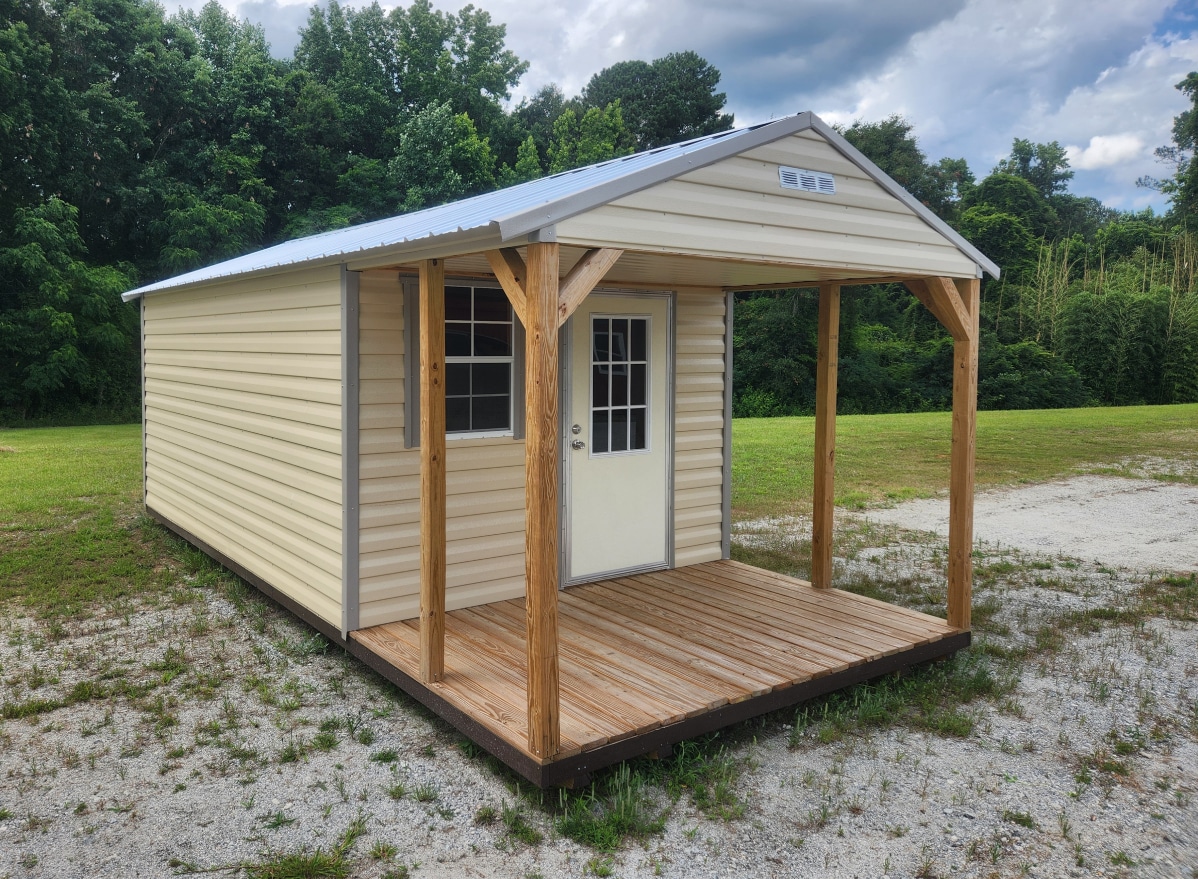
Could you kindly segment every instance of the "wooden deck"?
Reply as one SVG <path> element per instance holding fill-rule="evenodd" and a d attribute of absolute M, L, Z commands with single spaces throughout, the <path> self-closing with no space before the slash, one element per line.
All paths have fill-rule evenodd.
<path fill-rule="evenodd" d="M 421 685 L 418 620 L 388 624 L 351 633 L 351 650 L 528 778 L 542 785 L 568 782 L 599 767 L 639 754 L 668 749 L 672 743 L 915 663 L 954 652 L 969 644 L 969 635 L 937 618 L 839 590 L 817 590 L 807 583 L 726 560 L 572 587 L 559 593 L 559 626 L 561 751 L 549 762 L 537 760 L 527 749 L 525 611 L 522 598 L 446 614 L 445 678 L 437 684 Z"/>

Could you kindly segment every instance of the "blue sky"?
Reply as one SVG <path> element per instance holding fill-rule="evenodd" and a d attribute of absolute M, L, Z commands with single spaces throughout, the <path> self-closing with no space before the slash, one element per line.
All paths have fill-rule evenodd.
<path fill-rule="evenodd" d="M 1198 65 L 1198 0 L 748 0 L 739 9 L 725 0 L 560 0 L 555 4 L 510 0 L 475 0 L 495 21 L 507 24 L 507 45 L 531 65 L 513 98 L 532 93 L 546 83 L 557 82 L 568 95 L 577 93 L 593 73 L 615 62 L 635 58 L 650 60 L 672 51 L 694 49 L 721 70 L 729 107 L 740 125 L 811 109 L 828 121 L 877 120 L 898 112 L 910 120 L 928 158 L 964 157 L 980 179 L 1008 152 L 1014 137 L 1063 143 L 1077 172 L 1071 190 L 1121 209 L 1164 208 L 1161 196 L 1134 185 L 1138 176 L 1168 174 L 1152 155 L 1155 148 L 1170 142 L 1171 119 L 1187 105 L 1173 86 Z M 263 25 L 276 55 L 288 56 L 312 4 L 306 0 L 221 0 L 233 13 Z M 166 9 L 201 5 L 201 0 L 166 0 Z M 458 0 L 433 1 L 440 9 L 460 9 Z"/>

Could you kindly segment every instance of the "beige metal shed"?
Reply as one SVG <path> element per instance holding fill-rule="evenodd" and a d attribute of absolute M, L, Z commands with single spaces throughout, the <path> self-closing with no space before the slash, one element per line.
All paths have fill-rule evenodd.
<path fill-rule="evenodd" d="M 814 115 L 802 114 L 584 168 L 436 208 L 294 241 L 131 291 L 143 310 L 145 505 L 151 514 L 364 660 L 539 785 L 569 783 L 604 765 L 968 645 L 979 278 L 998 269 Z M 837 330 L 841 285 L 904 282 L 956 340 L 947 621 L 830 588 Z M 820 304 L 812 583 L 729 562 L 732 296 L 739 290 L 818 285 Z"/>

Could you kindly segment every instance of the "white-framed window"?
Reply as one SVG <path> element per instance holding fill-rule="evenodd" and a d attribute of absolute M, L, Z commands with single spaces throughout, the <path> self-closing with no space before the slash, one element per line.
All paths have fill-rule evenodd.
<path fill-rule="evenodd" d="M 650 325 L 650 316 L 610 315 L 593 315 L 591 333 L 591 455 L 595 456 L 647 451 L 649 447 L 648 377 Z"/>
<path fill-rule="evenodd" d="M 451 438 L 502 436 L 523 436 L 523 330 L 501 288 L 495 284 L 447 279 L 445 287 L 446 435 Z M 416 278 L 404 278 L 405 396 L 405 447 L 419 447 L 419 286 Z"/>

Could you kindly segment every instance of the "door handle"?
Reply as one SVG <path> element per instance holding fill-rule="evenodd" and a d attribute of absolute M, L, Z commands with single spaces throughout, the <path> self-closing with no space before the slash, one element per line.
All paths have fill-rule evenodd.
<path fill-rule="evenodd" d="M 585 448 L 585 442 L 580 439 L 574 439 L 571 443 L 572 449 L 577 450 L 581 450 Z"/>

